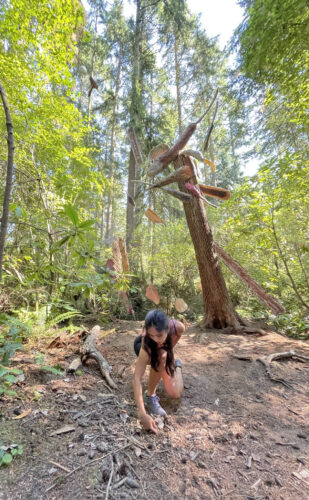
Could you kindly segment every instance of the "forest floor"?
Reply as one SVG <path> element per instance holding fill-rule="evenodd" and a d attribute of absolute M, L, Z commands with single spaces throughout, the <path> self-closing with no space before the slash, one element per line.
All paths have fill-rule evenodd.
<path fill-rule="evenodd" d="M 132 387 L 132 377 L 135 361 L 132 342 L 141 329 L 141 322 L 118 321 L 101 330 L 97 346 L 109 362 L 118 389 L 111 391 L 102 378 L 95 360 L 88 361 L 81 374 L 58 376 L 48 372 L 33 362 L 39 351 L 46 356 L 44 364 L 68 366 L 79 350 L 80 336 L 63 334 L 52 340 L 42 340 L 36 347 L 15 355 L 13 365 L 23 369 L 26 379 L 18 384 L 18 399 L 0 398 L 0 440 L 6 445 L 23 444 L 23 454 L 8 467 L 0 467 L 0 500 L 39 499 L 175 499 L 275 499 L 309 499 L 309 363 L 290 359 L 271 362 L 271 374 L 277 381 L 269 378 L 264 364 L 256 360 L 274 353 L 293 350 L 304 355 L 309 356 L 309 342 L 292 340 L 271 331 L 264 335 L 226 335 L 212 331 L 202 331 L 195 325 L 189 326 L 176 348 L 176 355 L 182 360 L 185 388 L 181 401 L 169 401 L 161 386 L 158 391 L 162 405 L 169 414 L 157 435 L 144 431 L 137 420 Z"/>

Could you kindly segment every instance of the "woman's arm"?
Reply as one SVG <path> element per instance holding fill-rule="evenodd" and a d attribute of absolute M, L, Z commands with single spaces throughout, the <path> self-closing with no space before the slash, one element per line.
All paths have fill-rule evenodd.
<path fill-rule="evenodd" d="M 134 393 L 135 399 L 137 406 L 138 412 L 138 416 L 141 422 L 142 426 L 146 429 L 151 431 L 157 434 L 157 427 L 153 419 L 146 412 L 143 399 L 142 378 L 144 374 L 149 360 L 149 356 L 143 348 L 141 348 L 136 364 L 135 369 L 133 381 Z"/>
<path fill-rule="evenodd" d="M 177 320 L 174 320 L 174 319 L 170 321 L 173 321 L 174 323 L 174 330 L 176 335 L 174 336 L 176 337 L 173 341 L 173 347 L 175 346 L 181 337 L 185 330 L 185 328 L 184 324 Z"/>

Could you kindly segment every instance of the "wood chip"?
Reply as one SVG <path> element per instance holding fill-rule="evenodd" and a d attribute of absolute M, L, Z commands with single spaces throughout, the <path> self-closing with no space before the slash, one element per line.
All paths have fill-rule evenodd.
<path fill-rule="evenodd" d="M 138 459 L 141 455 L 141 453 L 142 453 L 140 448 L 138 447 L 134 447 L 134 452 L 137 458 L 138 456 Z"/>
<path fill-rule="evenodd" d="M 259 478 L 251 487 L 251 489 L 256 489 L 259 485 L 261 482 L 261 478 Z"/>
<path fill-rule="evenodd" d="M 188 308 L 188 306 L 183 299 L 179 298 L 178 297 L 175 301 L 174 306 L 176 310 L 180 313 L 185 312 Z"/>
<path fill-rule="evenodd" d="M 160 303 L 160 297 L 158 292 L 155 286 L 151 284 L 146 288 L 146 297 L 157 305 Z"/>
<path fill-rule="evenodd" d="M 25 411 L 19 415 L 12 417 L 12 419 L 17 420 L 17 419 L 21 419 L 25 417 L 30 414 L 32 410 L 30 409 L 29 409 Z"/>
<path fill-rule="evenodd" d="M 69 424 L 67 425 L 66 425 L 57 430 L 50 433 L 50 436 L 59 435 L 75 431 L 75 425 L 71 425 Z"/>
<path fill-rule="evenodd" d="M 160 223 L 165 224 L 165 223 L 152 209 L 148 208 L 145 212 L 146 217 L 151 221 L 154 223 Z"/>

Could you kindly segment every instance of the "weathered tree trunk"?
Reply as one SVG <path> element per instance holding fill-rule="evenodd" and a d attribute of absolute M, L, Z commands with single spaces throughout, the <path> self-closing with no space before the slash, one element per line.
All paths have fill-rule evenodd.
<path fill-rule="evenodd" d="M 214 243 L 211 229 L 208 223 L 203 201 L 193 196 L 191 201 L 183 204 L 188 226 L 194 247 L 202 285 L 205 314 L 202 326 L 221 329 L 230 326 L 236 328 L 240 327 L 239 320 L 235 312 L 229 296 L 214 247 Z M 183 155 L 179 155 L 178 159 L 174 163 L 174 167 L 178 168 L 185 163 L 185 159 Z M 185 181 L 180 180 L 178 184 L 180 191 L 189 193 L 185 186 Z M 197 184 L 195 177 L 189 181 L 193 184 Z"/>
<path fill-rule="evenodd" d="M 183 126 L 182 119 L 182 105 L 181 101 L 180 80 L 180 66 L 179 61 L 178 46 L 176 29 L 175 27 L 174 42 L 174 53 L 175 75 L 176 92 L 177 104 L 177 112 L 178 130 L 179 136 L 181 135 Z"/>
<path fill-rule="evenodd" d="M 9 108 L 8 102 L 5 91 L 2 85 L 0 83 L 0 92 L 2 100 L 6 118 L 6 123 L 8 135 L 7 139 L 8 147 L 8 156 L 7 169 L 6 182 L 4 196 L 2 217 L 1 221 L 0 240 L 0 284 L 2 280 L 2 272 L 5 242 L 7 231 L 8 226 L 9 208 L 12 188 L 14 171 L 14 143 L 13 126 Z"/>
<path fill-rule="evenodd" d="M 115 88 L 115 96 L 112 115 L 111 133 L 110 152 L 109 156 L 110 160 L 110 171 L 109 176 L 111 184 L 108 196 L 107 218 L 106 223 L 106 239 L 108 242 L 112 238 L 113 226 L 113 215 L 114 195 L 115 185 L 114 187 L 115 168 L 114 161 L 115 141 L 116 127 L 117 109 L 119 96 L 120 82 L 121 71 L 122 63 L 122 55 L 123 54 L 119 53 L 117 69 L 116 81 Z"/>
<path fill-rule="evenodd" d="M 131 246 L 134 227 L 134 208 L 132 204 L 127 201 L 126 222 L 126 245 L 128 252 Z M 135 196 L 135 185 L 133 181 L 135 178 L 135 160 L 133 152 L 131 147 L 130 154 L 129 164 L 128 181 L 127 192 L 128 196 L 132 197 L 133 200 Z"/>
<path fill-rule="evenodd" d="M 133 54 L 132 88 L 131 95 L 130 118 L 130 125 L 136 134 L 140 135 L 142 122 L 141 118 L 142 102 L 141 89 L 142 85 L 141 62 L 141 47 L 143 31 L 143 21 L 145 14 L 146 5 L 143 5 L 143 0 L 136 0 L 136 7 L 135 28 Z M 136 187 L 133 181 L 138 179 L 139 171 L 138 173 L 139 167 L 137 158 L 135 154 L 137 152 L 132 149 L 132 141 L 131 146 L 129 162 L 128 184 L 128 188 L 127 192 L 128 196 L 127 205 L 126 232 L 126 245 L 128 252 L 130 249 L 135 226 L 134 209 L 133 205 L 129 201 L 129 196 L 134 199 L 135 197 Z"/>

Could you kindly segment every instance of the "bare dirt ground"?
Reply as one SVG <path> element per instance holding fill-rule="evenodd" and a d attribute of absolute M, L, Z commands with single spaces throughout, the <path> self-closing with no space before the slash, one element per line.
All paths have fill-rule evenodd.
<path fill-rule="evenodd" d="M 15 459 L 10 467 L 0 467 L 0 500 L 37 499 L 180 499 L 275 499 L 309 499 L 309 432 L 308 427 L 309 363 L 289 359 L 271 363 L 271 375 L 281 381 L 272 381 L 267 375 L 265 367 L 257 358 L 290 350 L 309 356 L 309 343 L 291 340 L 270 331 L 267 335 L 225 335 L 211 331 L 203 332 L 195 326 L 189 326 L 176 349 L 177 357 L 182 359 L 185 388 L 181 401 L 168 401 L 162 388 L 158 391 L 163 406 L 168 412 L 168 420 L 157 436 L 142 430 L 137 420 L 132 389 L 132 376 L 135 360 L 132 342 L 141 329 L 141 323 L 118 321 L 102 331 L 97 346 L 112 366 L 112 375 L 118 390 L 110 391 L 101 377 L 96 363 L 89 360 L 81 375 L 56 376 L 41 369 L 33 363 L 35 352 L 31 351 L 16 355 L 14 365 L 22 367 L 26 376 L 18 389 L 19 400 L 0 399 L 0 441 L 7 445 L 23 444 L 23 455 Z M 48 356 L 44 364 L 55 364 L 60 361 L 67 367 L 76 354 L 79 340 L 63 338 L 48 348 L 49 340 L 37 348 Z"/>

